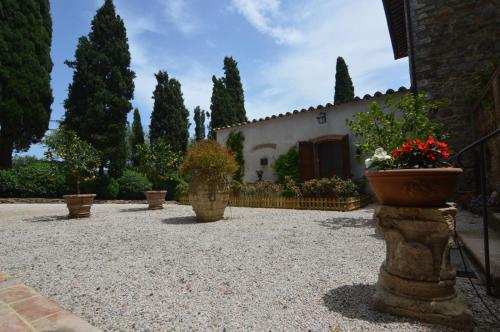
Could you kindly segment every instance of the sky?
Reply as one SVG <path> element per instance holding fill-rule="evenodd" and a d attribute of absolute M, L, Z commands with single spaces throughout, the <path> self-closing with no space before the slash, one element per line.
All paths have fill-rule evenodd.
<path fill-rule="evenodd" d="M 333 102 L 336 57 L 342 56 L 348 65 L 357 96 L 409 86 L 408 58 L 394 60 L 383 7 L 381 0 L 129 0 L 114 0 L 117 13 L 123 18 L 127 31 L 132 61 L 131 66 L 136 75 L 133 105 L 140 110 L 143 125 L 147 131 L 153 105 L 152 94 L 156 81 L 153 73 L 163 70 L 181 82 L 185 105 L 189 109 L 191 121 L 194 107 L 198 105 L 209 111 L 213 75 L 222 76 L 223 58 L 231 55 L 237 60 L 245 93 L 245 105 L 248 118 L 253 119 Z M 105 0 L 50 0 L 53 23 L 53 36 L 51 53 L 53 62 L 52 81 L 54 98 L 51 120 L 60 120 L 64 114 L 63 103 L 67 96 L 68 86 L 72 79 L 72 70 L 65 65 L 64 60 L 73 60 L 78 38 L 89 33 L 91 19 Z M 44 148 L 35 144 L 26 154 L 42 156 Z M 51 121 L 50 128 L 57 127 L 57 122 Z M 132 122 L 132 111 L 128 119 Z"/>

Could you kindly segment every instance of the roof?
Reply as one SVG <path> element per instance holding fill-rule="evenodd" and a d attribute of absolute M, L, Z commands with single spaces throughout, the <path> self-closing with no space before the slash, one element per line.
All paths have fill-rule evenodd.
<path fill-rule="evenodd" d="M 395 59 L 402 58 L 408 56 L 408 49 L 406 28 L 405 11 L 404 0 L 382 0 L 384 7 L 386 17 Z"/>
<path fill-rule="evenodd" d="M 345 103 L 335 104 L 328 103 L 324 105 L 319 105 L 315 107 L 304 108 L 300 110 L 295 110 L 291 112 L 287 112 L 283 114 L 274 115 L 263 118 L 255 119 L 240 123 L 237 123 L 222 127 L 217 128 L 213 129 L 216 131 L 238 127 L 270 120 L 280 118 L 291 116 L 301 113 L 307 112 L 311 112 L 315 111 L 320 110 L 332 109 L 338 106 L 352 103 L 360 101 L 391 94 L 398 92 L 403 92 L 409 90 L 407 88 L 402 86 L 396 91 L 392 89 L 388 89 L 385 93 L 378 91 L 373 94 L 374 95 L 367 94 L 362 97 L 356 96 L 353 101 Z"/>

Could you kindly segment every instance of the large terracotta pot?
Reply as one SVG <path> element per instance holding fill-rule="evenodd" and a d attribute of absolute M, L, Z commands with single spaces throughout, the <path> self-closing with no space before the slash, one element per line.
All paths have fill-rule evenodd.
<path fill-rule="evenodd" d="M 163 205 L 165 201 L 165 197 L 167 193 L 167 191 L 145 191 L 145 195 L 149 205 L 149 210 L 163 209 Z"/>
<path fill-rule="evenodd" d="M 82 218 L 89 217 L 91 213 L 90 211 L 96 194 L 78 194 L 76 195 L 64 195 L 63 198 L 66 202 L 69 213 L 69 218 Z"/>
<path fill-rule="evenodd" d="M 210 185 L 203 181 L 197 179 L 193 179 L 190 181 L 189 194 L 189 200 L 196 215 L 199 222 L 211 222 L 219 220 L 223 218 L 225 209 L 227 207 L 229 200 L 229 186 L 227 183 L 216 185 Z"/>
<path fill-rule="evenodd" d="M 461 168 L 430 168 L 428 169 L 402 169 L 371 171 L 366 171 L 366 175 L 373 191 L 381 204 L 397 206 L 442 206 L 451 196 L 454 192 L 457 184 L 459 175 L 463 172 Z"/>

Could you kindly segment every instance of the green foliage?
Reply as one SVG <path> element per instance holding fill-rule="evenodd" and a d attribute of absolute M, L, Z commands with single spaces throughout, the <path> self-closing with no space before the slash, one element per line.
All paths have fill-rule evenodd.
<path fill-rule="evenodd" d="M 302 197 L 301 188 L 290 176 L 285 176 L 284 181 L 284 190 L 283 188 L 282 196 L 291 198 L 296 197 Z"/>
<path fill-rule="evenodd" d="M 52 163 L 41 161 L 37 161 L 8 170 L 0 170 L 0 197 L 37 197 L 52 198 L 59 197 L 69 192 L 65 174 L 61 170 L 56 163 Z"/>
<path fill-rule="evenodd" d="M 334 177 L 329 179 L 325 178 L 320 180 L 315 179 L 307 181 L 302 184 L 302 195 L 305 197 L 317 197 L 321 198 L 332 197 L 344 197 L 359 196 L 359 189 L 353 181 L 349 179 L 343 179 L 338 177 Z"/>
<path fill-rule="evenodd" d="M 180 197 L 188 195 L 189 189 L 189 184 L 185 181 L 180 181 L 177 186 L 176 189 L 177 196 Z"/>
<path fill-rule="evenodd" d="M 146 176 L 138 172 L 131 170 L 125 170 L 122 176 L 118 179 L 119 189 L 118 197 L 121 199 L 144 199 L 144 192 L 152 189 L 152 185 Z"/>
<path fill-rule="evenodd" d="M 178 200 L 181 194 L 177 191 L 178 187 L 183 185 L 187 185 L 187 183 L 182 176 L 181 176 L 176 173 L 173 173 L 166 179 L 165 184 L 165 189 L 167 190 L 167 194 L 166 198 L 169 200 Z"/>
<path fill-rule="evenodd" d="M 299 154 L 298 150 L 295 146 L 290 148 L 288 152 L 278 157 L 273 166 L 274 171 L 277 176 L 280 183 L 286 183 L 285 178 L 288 177 L 295 182 L 299 182 L 300 177 L 299 166 Z"/>
<path fill-rule="evenodd" d="M 108 175 L 101 175 L 91 180 L 86 182 L 83 186 L 83 190 L 88 193 L 95 193 L 97 199 L 107 199 L 111 200 L 117 198 L 119 191 L 119 184 L 117 180 L 113 178 Z"/>
<path fill-rule="evenodd" d="M 185 159 L 179 168 L 180 174 L 212 183 L 218 184 L 226 181 L 228 176 L 232 176 L 238 169 L 238 165 L 230 151 L 213 140 L 205 140 L 194 143 L 188 151 Z"/>
<path fill-rule="evenodd" d="M 186 151 L 188 143 L 189 113 L 184 104 L 184 100 L 181 90 L 181 84 L 175 78 L 169 78 L 168 73 L 164 71 L 160 71 L 155 75 L 157 82 L 156 88 L 153 93 L 154 104 L 153 111 L 151 115 L 150 132 L 150 140 L 154 141 L 158 139 L 163 139 L 166 143 L 170 145 L 173 150 L 182 154 Z"/>
<path fill-rule="evenodd" d="M 12 151 L 26 151 L 31 144 L 39 142 L 47 130 L 51 113 L 51 106 L 53 99 L 50 83 L 50 75 L 53 66 L 50 56 L 52 33 L 52 25 L 49 0 L 27 0 L 23 1 L 9 0 L 3 0 L 0 4 L 0 169 L 10 168 L 12 160 Z"/>
<path fill-rule="evenodd" d="M 138 145 L 138 157 L 141 161 L 141 166 L 140 171 L 147 176 L 152 183 L 154 190 L 166 190 L 168 182 L 178 176 L 175 171 L 180 161 L 180 154 L 172 149 L 170 145 L 163 139 L 157 139 L 151 142 L 150 146 L 144 145 Z"/>
<path fill-rule="evenodd" d="M 209 137 L 215 140 L 215 133 L 214 129 L 228 125 L 247 121 L 246 112 L 244 105 L 244 92 L 238 68 L 237 67 L 237 62 L 231 57 L 225 57 L 224 62 L 224 68 L 225 76 L 221 78 L 212 77 L 213 86 L 210 110 L 211 108 L 210 128 Z"/>
<path fill-rule="evenodd" d="M 238 169 L 233 177 L 237 181 L 241 182 L 244 174 L 244 164 L 245 164 L 243 152 L 244 142 L 245 138 L 242 132 L 235 132 L 233 131 L 229 133 L 226 143 L 227 148 L 232 152 L 238 165 Z"/>
<path fill-rule="evenodd" d="M 345 61 L 342 57 L 337 58 L 336 68 L 335 83 L 334 104 L 344 103 L 352 101 L 354 98 L 354 89 L 352 81 L 348 71 L 348 67 Z"/>
<path fill-rule="evenodd" d="M 425 93 L 413 94 L 410 93 L 400 98 L 388 98 L 385 102 L 386 106 L 392 108 L 388 111 L 384 112 L 381 105 L 377 103 L 370 104 L 368 111 L 359 113 L 354 115 L 354 120 L 346 119 L 346 123 L 357 138 L 354 143 L 357 148 L 358 157 L 367 156 L 372 156 L 377 148 L 381 147 L 387 151 L 391 151 L 402 145 L 406 140 L 419 138 L 425 141 L 430 135 L 440 140 L 445 138 L 442 126 L 432 121 L 429 114 L 437 110 L 440 104 L 436 104 L 427 100 Z"/>
<path fill-rule="evenodd" d="M 198 106 L 196 106 L 194 110 L 195 133 L 195 140 L 198 141 L 205 139 L 205 120 L 206 114 L 205 116 L 205 111 L 203 110 Z"/>
<path fill-rule="evenodd" d="M 84 177 L 92 177 L 95 173 L 100 161 L 98 152 L 88 143 L 82 140 L 72 131 L 66 131 L 63 129 L 58 129 L 54 131 L 44 139 L 44 144 L 48 147 L 48 151 L 45 154 L 49 160 L 60 160 L 62 161 L 61 165 L 70 179 L 76 184 L 77 193 L 80 194 L 80 184 Z"/>
<path fill-rule="evenodd" d="M 137 145 L 144 145 L 145 143 L 144 131 L 142 125 L 140 114 L 138 109 L 136 108 L 133 115 L 133 121 L 131 131 L 129 138 L 130 153 L 132 166 L 137 168 L 140 167 L 140 159 L 138 158 Z"/>
<path fill-rule="evenodd" d="M 88 142 L 101 153 L 101 167 L 108 167 L 111 175 L 120 176 L 125 166 L 126 160 L 126 144 L 125 137 L 126 131 L 127 115 L 132 108 L 130 101 L 133 97 L 134 85 L 133 81 L 135 74 L 130 68 L 130 55 L 124 22 L 115 12 L 115 8 L 111 0 L 106 0 L 102 7 L 98 10 L 92 21 L 91 31 L 88 36 L 81 37 L 78 42 L 74 61 L 66 61 L 67 65 L 73 70 L 73 80 L 68 89 L 69 93 L 64 105 L 66 109 L 64 123 L 67 128 L 76 132 L 79 137 Z"/>

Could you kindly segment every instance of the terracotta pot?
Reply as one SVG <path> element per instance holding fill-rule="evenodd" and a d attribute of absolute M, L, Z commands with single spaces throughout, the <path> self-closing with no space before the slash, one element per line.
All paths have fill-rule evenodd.
<path fill-rule="evenodd" d="M 229 200 L 229 184 L 221 184 L 216 186 L 212 185 L 209 185 L 205 182 L 194 179 L 192 179 L 190 183 L 189 194 L 189 200 L 196 215 L 199 222 L 211 222 L 219 220 L 223 218 L 225 209 L 227 207 Z"/>
<path fill-rule="evenodd" d="M 167 191 L 162 190 L 164 191 L 146 191 L 144 192 L 149 205 L 149 210 L 163 209 L 163 205 L 165 201 L 165 197 L 167 193 Z"/>
<path fill-rule="evenodd" d="M 442 206 L 451 196 L 454 192 L 457 184 L 459 175 L 463 172 L 461 168 L 430 168 L 428 169 L 398 169 L 392 170 L 370 171 L 365 172 L 374 193 L 381 204 L 397 206 Z"/>
<path fill-rule="evenodd" d="M 78 194 L 76 195 L 64 195 L 63 198 L 66 202 L 69 213 L 69 218 L 82 218 L 89 217 L 91 213 L 90 211 L 96 194 Z"/>

